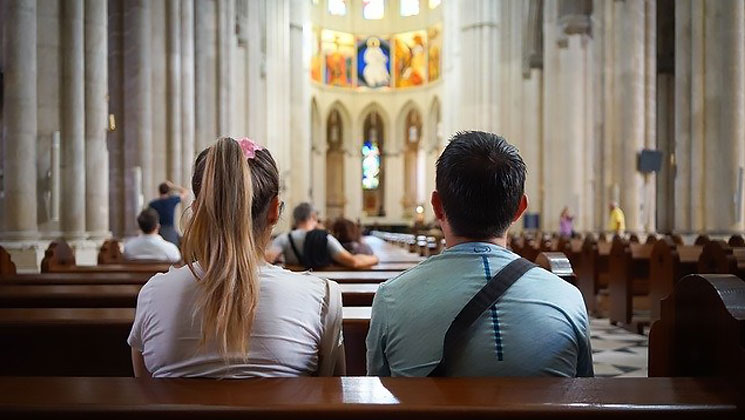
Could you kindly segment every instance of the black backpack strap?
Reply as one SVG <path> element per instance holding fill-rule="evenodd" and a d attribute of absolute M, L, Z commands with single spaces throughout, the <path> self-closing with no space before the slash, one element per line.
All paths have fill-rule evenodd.
<path fill-rule="evenodd" d="M 300 264 L 305 268 L 309 268 L 305 263 L 302 255 L 298 250 L 293 240 L 290 232 L 289 234 L 288 232 L 288 240 L 295 255 Z"/>
<path fill-rule="evenodd" d="M 445 334 L 442 359 L 428 377 L 435 377 L 444 376 L 448 364 L 454 356 L 458 347 L 463 345 L 462 339 L 469 328 L 486 310 L 495 304 L 512 285 L 528 271 L 537 266 L 524 258 L 518 258 L 508 264 L 494 276 L 487 283 L 464 307 L 455 318 Z"/>

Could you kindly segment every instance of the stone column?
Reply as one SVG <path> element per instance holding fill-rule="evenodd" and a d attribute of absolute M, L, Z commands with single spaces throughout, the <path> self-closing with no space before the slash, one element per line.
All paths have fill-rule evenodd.
<path fill-rule="evenodd" d="M 5 40 L 4 75 L 4 112 L 3 121 L 5 150 L 3 163 L 4 175 L 4 210 L 2 226 L 2 239 L 6 241 L 32 239 L 38 237 L 37 214 L 36 162 L 37 113 L 36 16 L 36 0 L 9 0 L 0 5 L 6 13 L 3 24 L 3 35 Z"/>
<path fill-rule="evenodd" d="M 84 47 L 84 25 L 83 21 L 84 5 L 83 0 L 71 0 L 61 3 L 62 23 L 61 27 L 62 35 L 62 107 L 61 112 L 62 116 L 61 127 L 62 155 L 61 171 L 62 179 L 62 188 L 61 229 L 65 238 L 69 240 L 79 240 L 85 237 L 86 212 L 85 139 L 85 122 Z"/>
<path fill-rule="evenodd" d="M 125 184 L 125 221 L 126 233 L 133 234 L 137 233 L 136 216 L 140 209 L 140 196 L 144 191 L 145 197 L 152 195 L 148 187 L 152 185 L 152 148 L 151 65 L 150 34 L 150 2 L 143 0 L 126 0 L 124 13 L 125 47 L 124 60 L 125 96 L 124 100 Z M 142 176 L 131 176 L 138 172 Z"/>
<path fill-rule="evenodd" d="M 311 141 L 310 114 L 308 109 L 309 99 L 308 67 L 303 57 L 304 40 L 303 35 L 303 25 L 308 19 L 308 11 L 309 3 L 304 0 L 292 0 L 290 10 L 290 85 L 290 109 L 291 113 L 290 126 L 290 132 L 285 141 L 293 143 L 290 155 L 290 181 L 291 187 L 290 208 L 309 199 L 311 175 L 310 163 L 311 159 Z"/>
<path fill-rule="evenodd" d="M 182 0 L 181 5 L 181 22 L 180 26 L 181 34 L 181 68 L 180 72 L 181 82 L 181 128 L 182 158 L 181 162 L 182 172 L 182 183 L 186 186 L 191 186 L 191 174 L 193 162 L 195 158 L 195 119 L 194 86 L 195 82 L 194 73 L 194 0 Z"/>
<path fill-rule="evenodd" d="M 218 136 L 225 136 L 230 135 L 231 120 L 230 116 L 231 112 L 231 95 L 230 91 L 231 79 L 231 54 L 233 46 L 232 44 L 235 28 L 234 0 L 217 0 L 217 8 L 218 18 L 217 23 L 218 75 L 217 99 L 218 97 L 218 119 L 217 124 Z"/>
<path fill-rule="evenodd" d="M 620 204 L 626 215 L 626 226 L 628 231 L 637 231 L 643 228 L 641 216 L 644 194 L 644 178 L 637 170 L 637 154 L 645 145 L 645 5 L 644 0 L 630 0 L 623 2 L 613 2 L 616 14 L 615 53 L 614 61 L 616 70 L 615 86 L 614 111 L 618 122 L 615 139 L 620 155 L 621 178 L 616 180 L 621 187 Z"/>
<path fill-rule="evenodd" d="M 85 121 L 86 141 L 85 145 L 86 181 L 86 228 L 92 239 L 102 239 L 109 235 L 109 215 L 108 190 L 109 184 L 108 161 L 108 151 L 106 142 L 108 105 L 107 92 L 107 2 L 96 0 L 85 0 Z"/>
<path fill-rule="evenodd" d="M 742 1 L 730 2 L 706 1 L 704 7 L 704 62 L 705 68 L 703 76 L 705 85 L 704 102 L 705 134 L 704 157 L 704 175 L 705 185 L 704 194 L 705 228 L 710 231 L 720 232 L 740 231 L 743 227 L 743 208 L 741 200 L 738 196 L 738 177 L 745 164 L 745 5 Z"/>
<path fill-rule="evenodd" d="M 645 8 L 644 30 L 644 111 L 644 125 L 645 135 L 644 147 L 648 149 L 657 150 L 657 142 L 656 119 L 658 111 L 656 99 L 657 71 L 657 25 L 656 0 L 646 0 L 644 4 Z M 643 211 L 641 225 L 645 232 L 656 232 L 656 174 L 649 174 L 644 176 L 644 193 L 642 203 Z"/>
<path fill-rule="evenodd" d="M 500 89 L 501 83 L 500 54 L 501 48 L 500 19 L 501 3 L 489 0 L 463 0 L 460 4 L 461 24 L 461 63 L 462 69 L 461 120 L 463 124 L 462 129 L 478 129 L 496 132 L 500 132 Z"/>
<path fill-rule="evenodd" d="M 168 134 L 167 153 L 167 175 L 170 180 L 178 184 L 183 184 L 182 178 L 182 143 L 181 136 L 182 132 L 181 91 L 181 0 L 168 0 L 166 7 L 167 37 L 167 85 L 167 104 L 168 110 L 167 119 L 168 123 L 167 130 Z"/>
<path fill-rule="evenodd" d="M 217 63 L 216 18 L 216 2 L 194 1 L 194 49 L 195 71 L 195 103 L 199 104 L 195 109 L 195 122 L 196 150 L 199 151 L 211 144 L 219 134 L 217 119 L 219 111 L 217 99 L 218 80 Z"/>

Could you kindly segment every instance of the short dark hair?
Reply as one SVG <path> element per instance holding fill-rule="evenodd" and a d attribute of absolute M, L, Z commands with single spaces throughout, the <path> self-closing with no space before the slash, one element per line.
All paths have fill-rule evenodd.
<path fill-rule="evenodd" d="M 294 208 L 293 213 L 293 223 L 296 225 L 304 222 L 309 220 L 315 212 L 314 208 L 309 202 L 304 202 L 299 204 Z"/>
<path fill-rule="evenodd" d="M 141 211 L 137 218 L 137 222 L 139 226 L 141 231 L 146 234 L 154 233 L 159 224 L 159 216 L 156 210 L 152 208 L 148 208 Z"/>
<path fill-rule="evenodd" d="M 486 239 L 503 235 L 512 222 L 523 195 L 527 168 L 516 147 L 510 144 L 502 137 L 492 133 L 477 131 L 456 132 L 438 160 L 436 167 L 436 187 L 442 203 L 445 215 L 455 235 L 473 239 Z"/>
<path fill-rule="evenodd" d="M 159 185 L 158 189 L 160 194 L 162 195 L 170 193 L 171 189 L 168 184 L 164 182 L 164 183 L 159 184 Z"/>

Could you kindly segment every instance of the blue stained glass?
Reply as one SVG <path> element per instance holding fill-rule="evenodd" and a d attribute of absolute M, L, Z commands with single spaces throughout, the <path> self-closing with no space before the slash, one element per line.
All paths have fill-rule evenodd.
<path fill-rule="evenodd" d="M 368 140 L 363 144 L 362 153 L 363 158 L 362 163 L 362 181 L 363 189 L 370 190 L 376 189 L 379 185 L 380 169 L 380 151 L 377 144 Z"/>

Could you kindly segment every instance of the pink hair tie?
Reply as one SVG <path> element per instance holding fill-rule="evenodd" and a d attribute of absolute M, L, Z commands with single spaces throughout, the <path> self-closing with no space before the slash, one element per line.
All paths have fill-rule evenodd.
<path fill-rule="evenodd" d="M 250 159 L 254 159 L 257 151 L 263 150 L 264 148 L 256 143 L 248 137 L 244 137 L 236 140 L 241 148 L 243 152 L 245 158 Z"/>

